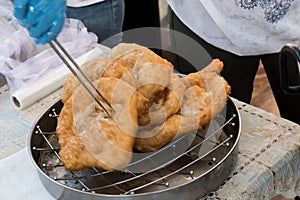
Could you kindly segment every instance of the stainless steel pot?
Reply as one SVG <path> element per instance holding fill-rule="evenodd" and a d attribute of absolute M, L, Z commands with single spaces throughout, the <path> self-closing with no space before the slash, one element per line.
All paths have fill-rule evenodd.
<path fill-rule="evenodd" d="M 281 84 L 282 88 L 285 93 L 293 95 L 294 94 L 300 94 L 300 64 L 299 66 L 300 58 L 300 53 L 299 46 L 292 44 L 287 44 L 281 49 L 280 56 L 280 74 Z"/>
<path fill-rule="evenodd" d="M 240 135 L 240 116 L 238 110 L 231 99 L 229 99 L 226 106 L 222 112 L 211 121 L 209 128 L 204 131 L 185 135 L 175 140 L 166 146 L 160 151 L 154 152 L 130 165 L 123 171 L 108 172 L 97 168 L 89 168 L 79 171 L 67 171 L 59 160 L 59 148 L 55 132 L 57 123 L 57 118 L 63 105 L 61 101 L 57 102 L 44 112 L 37 121 L 31 131 L 29 139 L 29 149 L 32 161 L 36 168 L 41 181 L 44 186 L 55 199 L 93 199 L 97 200 L 104 199 L 132 199 L 136 200 L 147 199 L 196 199 L 204 196 L 217 189 L 227 178 L 236 164 L 237 160 L 238 143 Z M 147 165 L 152 162 L 156 162 L 160 154 L 164 154 L 169 155 L 171 162 L 151 171 L 140 173 L 132 173 L 132 168 Z M 178 154 L 180 148 L 188 142 L 193 134 L 193 140 L 188 149 L 182 153 Z M 199 148 L 206 145 L 212 147 L 199 154 Z"/>

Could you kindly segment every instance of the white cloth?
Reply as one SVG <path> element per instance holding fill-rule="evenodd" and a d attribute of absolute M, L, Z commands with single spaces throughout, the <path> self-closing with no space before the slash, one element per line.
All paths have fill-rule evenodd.
<path fill-rule="evenodd" d="M 183 23 L 199 36 L 209 43 L 217 47 L 239 55 L 255 55 L 279 52 L 283 45 L 290 43 L 298 44 L 300 40 L 300 1 L 296 0 L 284 0 L 280 1 L 274 0 L 267 1 L 259 0 L 212 0 L 167 0 L 170 6 L 177 16 L 181 19 Z"/>
<path fill-rule="evenodd" d="M 37 170 L 31 161 L 29 157 L 29 153 L 27 148 L 26 148 L 4 159 L 0 160 L 0 198 L 10 200 L 21 200 L 19 199 L 28 200 L 54 200 L 54 198 L 50 195 L 42 184 L 38 176 Z"/>
<path fill-rule="evenodd" d="M 82 7 L 90 5 L 104 1 L 105 0 L 67 0 L 67 6 L 72 7 Z"/>

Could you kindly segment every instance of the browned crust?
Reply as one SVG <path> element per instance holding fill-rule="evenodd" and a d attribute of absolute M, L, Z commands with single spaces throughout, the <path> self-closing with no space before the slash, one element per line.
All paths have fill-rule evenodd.
<path fill-rule="evenodd" d="M 222 78 L 219 74 L 223 67 L 223 63 L 219 59 L 214 59 L 207 67 L 200 71 L 195 73 L 191 73 L 182 79 L 187 88 L 181 106 L 181 111 L 167 119 L 165 123 L 158 125 L 151 129 L 143 129 L 139 132 L 135 141 L 134 147 L 140 151 L 145 152 L 155 151 L 167 144 L 174 138 L 194 130 L 203 130 L 213 117 L 215 117 L 224 107 L 227 101 L 228 96 L 230 93 L 230 87 L 223 77 Z"/>
<path fill-rule="evenodd" d="M 65 82 L 62 97 L 64 105 L 58 120 L 57 133 L 61 149 L 60 154 L 62 162 L 68 170 L 78 170 L 88 167 L 100 167 L 107 170 L 123 169 L 131 161 L 132 147 L 144 152 L 155 151 L 168 143 L 173 139 L 194 130 L 203 130 L 211 119 L 223 109 L 230 93 L 230 87 L 224 78 L 219 75 L 223 68 L 223 63 L 216 58 L 204 69 L 196 73 L 192 73 L 181 79 L 172 71 L 173 67 L 171 63 L 157 55 L 147 48 L 134 44 L 121 44 L 113 49 L 109 59 L 99 58 L 85 64 L 83 69 L 91 80 L 96 82 L 97 87 L 115 108 L 115 113 L 111 112 L 112 118 L 105 117 L 105 113 L 98 105 L 92 106 L 98 118 L 90 116 L 86 109 L 92 104 L 82 100 L 86 99 L 85 92 L 77 92 L 83 90 L 76 78 L 72 74 Z M 81 127 L 76 123 L 87 116 L 91 118 L 83 122 L 87 134 L 77 133 Z M 166 77 L 156 75 L 163 67 L 167 67 Z M 159 109 L 149 110 L 154 104 L 160 105 L 164 110 L 163 115 Z M 160 84 L 151 84 L 158 76 L 160 80 Z M 149 116 L 153 117 L 152 122 Z M 161 66 L 156 68 L 152 66 Z"/>
<path fill-rule="evenodd" d="M 113 78 L 102 78 L 98 80 L 97 88 L 112 104 L 114 107 L 114 103 L 121 106 L 123 108 L 127 107 L 126 111 L 116 108 L 116 113 L 112 114 L 112 118 L 101 118 L 94 121 L 94 122 L 99 124 L 95 131 L 93 123 L 91 126 L 87 126 L 85 130 L 87 134 L 83 136 L 76 131 L 76 124 L 74 124 L 74 116 L 80 120 L 83 110 L 78 113 L 74 113 L 74 102 L 81 101 L 87 97 L 85 97 L 74 99 L 71 96 L 65 103 L 58 119 L 57 133 L 61 149 L 59 153 L 63 163 L 68 170 L 79 170 L 88 167 L 100 167 L 107 170 L 121 169 L 129 163 L 131 159 L 131 153 L 137 126 L 137 101 L 141 98 L 135 90 L 135 89 L 125 82 L 119 79 Z M 99 147 L 90 147 L 89 144 L 95 142 L 90 139 L 95 139 L 98 137 L 103 137 L 105 141 L 99 141 Z M 114 95 L 114 91 L 119 92 L 118 90 L 132 91 L 128 93 L 129 96 L 124 96 Z M 99 149 L 99 150 L 104 152 L 96 156 L 92 152 Z M 97 105 L 94 106 L 95 114 L 99 108 Z M 86 119 L 86 124 L 90 123 L 89 119 Z M 132 123 L 128 123 L 129 119 L 131 119 Z M 124 91 L 122 95 L 126 95 Z M 123 122 L 126 118 L 126 123 Z M 113 159 L 113 162 L 109 161 Z"/>

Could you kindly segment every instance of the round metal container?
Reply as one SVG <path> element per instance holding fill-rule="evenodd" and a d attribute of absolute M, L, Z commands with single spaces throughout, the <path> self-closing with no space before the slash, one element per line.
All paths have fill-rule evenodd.
<path fill-rule="evenodd" d="M 181 155 L 175 155 L 179 157 L 167 165 L 147 173 L 141 174 L 132 174 L 128 171 L 106 172 L 101 169 L 90 168 L 75 172 L 70 172 L 65 170 L 58 157 L 59 148 L 55 134 L 57 122 L 57 118 L 63 105 L 60 101 L 54 104 L 41 115 L 32 129 L 29 139 L 29 149 L 32 161 L 36 168 L 42 183 L 52 196 L 57 199 L 93 199 L 97 200 L 106 199 L 132 199 L 136 200 L 147 199 L 196 199 L 204 196 L 215 190 L 224 182 L 231 172 L 237 161 L 237 155 L 238 143 L 240 135 L 240 116 L 236 107 L 229 97 L 226 107 L 212 122 L 218 125 L 212 130 L 210 129 L 206 130 L 206 136 L 208 131 L 218 134 L 217 140 L 210 139 L 206 140 L 200 136 L 194 138 L 191 146 L 199 144 L 204 145 L 204 142 L 215 143 L 209 151 L 202 153 L 200 157 L 197 153 L 198 146 L 192 150 L 186 152 Z M 175 144 L 171 144 L 163 153 L 172 155 L 171 154 L 183 145 L 190 141 L 190 137 L 184 137 Z M 151 159 L 155 159 L 154 153 Z"/>

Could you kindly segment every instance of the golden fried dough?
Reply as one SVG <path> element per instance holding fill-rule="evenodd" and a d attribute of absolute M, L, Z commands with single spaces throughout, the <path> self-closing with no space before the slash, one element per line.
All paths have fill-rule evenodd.
<path fill-rule="evenodd" d="M 135 141 L 134 147 L 140 151 L 147 152 L 154 151 L 162 147 L 168 143 L 173 139 L 181 135 L 189 132 L 195 130 L 202 130 L 206 124 L 210 121 L 211 117 L 211 110 L 209 93 L 202 88 L 198 86 L 193 86 L 185 90 L 183 100 L 181 107 L 181 111 L 167 119 L 164 123 L 153 128 L 149 129 L 145 129 L 138 131 Z"/>
<path fill-rule="evenodd" d="M 112 50 L 109 57 L 113 59 L 120 59 L 124 60 L 127 64 L 129 66 L 133 67 L 138 57 L 140 52 L 146 49 L 146 47 L 132 43 L 133 44 L 124 43 L 120 43 L 112 49 Z"/>
<path fill-rule="evenodd" d="M 93 81 L 94 80 L 99 77 L 99 70 L 107 65 L 107 61 L 105 58 L 99 57 L 82 65 L 81 69 L 85 72 L 86 76 Z M 75 88 L 80 85 L 80 83 L 76 77 L 72 74 L 65 80 L 63 87 L 63 91 L 61 96 L 63 104 L 64 103 L 65 103 L 72 94 Z"/>
<path fill-rule="evenodd" d="M 129 68 L 125 62 L 119 59 L 114 60 L 100 57 L 97 58 L 84 64 L 81 69 L 90 80 L 92 81 L 96 80 L 101 77 L 113 77 L 121 79 L 136 87 L 137 82 Z M 76 87 L 80 85 L 80 83 L 77 79 L 72 73 L 66 80 L 64 83 L 62 95 L 62 102 L 64 102 L 72 95 L 73 91 Z M 85 81 L 83 77 L 81 78 Z"/>
<path fill-rule="evenodd" d="M 136 87 L 137 83 L 137 81 L 134 76 L 130 69 L 127 65 L 123 60 L 119 59 L 114 60 L 108 59 L 109 60 L 107 66 L 104 67 L 103 72 L 101 75 L 103 77 L 114 77 L 123 80 L 128 83 L 134 87 Z"/>
<path fill-rule="evenodd" d="M 111 114 L 112 118 L 108 117 L 107 115 L 86 92 L 82 86 L 77 87 L 72 96 L 65 103 L 62 109 L 58 120 L 57 133 L 61 149 L 59 153 L 64 166 L 69 170 L 79 170 L 88 167 L 101 167 L 107 170 L 121 169 L 127 166 L 131 159 L 132 153 L 132 149 L 137 128 L 137 106 L 142 101 L 141 98 L 134 88 L 127 83 L 119 79 L 113 78 L 101 78 L 95 83 L 97 87 L 113 106 L 114 110 Z M 119 95 L 121 91 L 123 95 Z"/>
<path fill-rule="evenodd" d="M 227 82 L 219 73 L 222 71 L 223 67 L 223 63 L 218 59 L 214 59 L 208 66 L 201 70 L 201 71 L 189 74 L 183 78 L 185 83 L 187 87 L 195 85 L 197 85 L 209 92 L 209 93 L 211 100 L 212 112 L 212 116 L 214 116 L 220 112 L 222 112 L 221 111 L 225 105 L 229 94 L 230 94 L 231 88 L 229 84 Z"/>
<path fill-rule="evenodd" d="M 88 167 L 100 167 L 107 170 L 119 170 L 124 168 L 131 162 L 132 150 L 134 148 L 142 152 L 148 152 L 157 150 L 167 144 L 175 138 L 192 131 L 203 130 L 213 117 L 217 115 L 224 107 L 230 92 L 230 87 L 224 78 L 219 75 L 223 68 L 223 63 L 215 58 L 209 65 L 199 72 L 193 73 L 181 78 L 173 71 L 173 65 L 147 48 L 136 44 L 128 44 L 122 43 L 113 48 L 108 58 L 98 58 L 83 65 L 82 69 L 93 82 L 97 88 L 106 98 L 112 104 L 113 110 L 101 100 L 109 114 L 103 110 L 72 75 L 65 81 L 62 96 L 62 100 L 64 104 L 58 119 L 57 133 L 61 149 L 59 153 L 62 161 L 66 168 L 70 170 L 78 170 Z"/>
<path fill-rule="evenodd" d="M 164 122 L 171 116 L 179 111 L 181 106 L 184 92 L 186 88 L 184 84 L 180 79 L 175 73 L 171 73 L 170 77 L 170 81 L 163 93 L 161 93 L 162 95 L 155 96 L 155 99 L 150 100 L 152 103 L 147 114 L 143 116 L 139 115 L 139 125 L 142 126 L 151 126 L 154 124 L 159 124 Z"/>
<path fill-rule="evenodd" d="M 125 43 L 120 43 L 120 44 L 113 48 L 111 53 L 110 54 L 110 58 L 117 59 L 121 59 L 126 62 L 128 66 L 135 69 L 135 71 L 139 71 L 139 69 L 145 62 L 149 62 L 168 66 L 173 69 L 173 65 L 168 61 L 159 56 L 149 49 L 145 47 L 132 43 L 131 44 Z"/>
<path fill-rule="evenodd" d="M 181 105 L 181 111 L 167 119 L 166 122 L 160 125 L 152 127 L 152 129 L 141 129 L 137 134 L 135 141 L 134 147 L 140 151 L 147 152 L 156 150 L 162 147 L 168 143 L 174 138 L 191 131 L 196 130 L 203 130 L 210 120 L 220 112 L 221 112 L 225 105 L 230 91 L 230 87 L 228 84 L 219 74 L 223 66 L 222 62 L 216 59 L 212 61 L 212 63 L 202 70 L 198 72 L 190 74 L 183 78 L 182 79 L 187 88 L 184 93 L 183 101 Z"/>
<path fill-rule="evenodd" d="M 140 69 L 137 73 L 138 84 L 138 88 L 137 88 L 139 92 L 151 101 L 152 99 L 156 98 L 157 94 L 161 93 L 169 84 L 170 82 L 170 76 L 172 72 L 172 69 L 164 65 L 152 63 L 150 62 L 146 62 L 141 65 Z"/>

